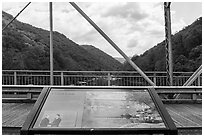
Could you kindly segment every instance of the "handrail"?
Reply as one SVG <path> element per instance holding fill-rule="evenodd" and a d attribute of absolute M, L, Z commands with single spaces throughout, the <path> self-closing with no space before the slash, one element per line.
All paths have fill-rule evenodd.
<path fill-rule="evenodd" d="M 110 86 L 114 85 L 119 86 L 149 86 L 149 85 L 139 73 L 135 71 L 54 71 L 54 85 L 76 85 L 80 86 L 83 84 L 95 86 L 101 86 L 99 85 L 106 86 Z M 3 85 L 27 85 L 31 84 L 36 85 L 50 85 L 50 72 L 46 70 L 38 71 L 40 70 L 3 70 L 2 73 L 2 79 Z M 146 70 L 146 74 L 155 84 L 156 82 L 156 86 L 167 86 L 166 82 L 166 72 L 158 71 L 153 72 L 147 71 Z M 186 81 L 193 73 L 194 72 L 174 72 L 174 86 L 182 86 Z M 194 85 L 201 86 L 202 84 L 202 73 L 196 80 L 193 84 Z"/>
<path fill-rule="evenodd" d="M 116 86 L 115 87 L 111 86 L 94 86 L 96 87 L 90 86 L 77 86 L 79 87 L 73 86 L 50 86 L 22 85 L 11 85 L 13 86 L 7 85 L 3 85 L 2 88 L 2 96 L 3 102 L 28 102 L 32 102 L 36 101 L 38 97 L 41 92 L 41 90 L 45 87 L 50 88 L 48 87 L 57 88 L 64 88 L 62 89 L 71 88 L 76 88 L 81 89 L 88 88 L 86 89 L 93 88 L 100 88 L 104 89 L 108 88 L 113 89 L 117 88 L 130 89 L 135 89 L 135 93 L 138 90 L 147 90 L 147 88 L 154 88 L 157 93 L 161 98 L 164 103 L 189 103 L 201 103 L 202 101 L 200 97 L 202 93 L 202 86 L 191 86 L 187 87 L 177 86 L 170 87 L 164 86 L 155 86 L 157 87 L 149 86 L 138 86 L 140 87 L 130 86 L 131 87 L 124 86 L 120 87 Z M 177 99 L 173 99 L 163 98 L 163 95 L 170 94 L 172 93 L 174 94 L 177 93 L 187 95 L 188 98 Z M 121 92 L 121 90 L 118 91 Z"/>
<path fill-rule="evenodd" d="M 57 73 L 62 72 L 77 73 L 84 73 L 82 72 L 87 73 L 139 73 L 135 71 L 68 71 L 54 70 L 56 71 L 52 71 Z M 51 71 L 47 70 L 2 70 L 2 72 L 45 72 L 49 73 Z M 165 74 L 163 73 L 167 74 L 166 73 L 165 71 L 144 71 L 144 73 L 160 73 Z M 182 73 L 185 74 L 195 73 L 193 72 L 172 72 L 176 74 Z"/>

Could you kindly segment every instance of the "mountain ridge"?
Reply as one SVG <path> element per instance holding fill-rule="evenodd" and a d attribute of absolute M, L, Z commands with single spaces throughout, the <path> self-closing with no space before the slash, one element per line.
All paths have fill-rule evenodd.
<path fill-rule="evenodd" d="M 172 44 L 173 64 L 173 70 L 176 71 L 185 71 L 183 72 L 190 71 L 195 71 L 202 63 L 202 17 L 200 17 L 191 24 L 185 27 L 181 30 L 173 35 L 172 36 Z M 144 71 L 166 71 L 165 45 L 165 41 L 162 41 L 142 54 L 133 56 L 131 59 L 134 62 Z M 133 69 L 126 61 L 123 66 L 123 70 L 125 70 L 132 71 Z"/>
<path fill-rule="evenodd" d="M 49 70 L 49 31 L 39 28 L 33 26 L 29 24 L 23 23 L 17 20 L 13 20 L 15 21 L 2 33 L 2 49 L 3 53 L 2 62 L 2 69 L 10 69 L 43 70 Z M 107 65 L 105 61 L 101 62 L 89 49 L 84 48 L 80 45 L 71 40 L 64 35 L 56 31 L 53 31 L 53 38 L 54 70 L 114 70 L 118 70 L 122 64 L 109 55 L 105 53 L 94 47 L 95 48 L 94 52 L 97 52 L 109 62 Z M 13 17 L 9 14 L 3 11 L 2 12 L 2 26 L 5 26 Z"/>

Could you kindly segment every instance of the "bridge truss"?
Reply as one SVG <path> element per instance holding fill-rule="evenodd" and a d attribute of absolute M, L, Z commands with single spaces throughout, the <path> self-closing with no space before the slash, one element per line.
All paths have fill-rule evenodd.
<path fill-rule="evenodd" d="M 171 44 L 172 46 L 171 39 L 171 27 L 170 10 L 170 6 L 171 2 L 164 2 L 164 7 L 165 27 L 165 35 L 166 41 L 165 39 L 166 55 L 166 62 L 167 78 L 168 84 L 169 86 L 173 86 L 173 68 L 172 53 L 172 49 Z M 83 11 L 77 4 L 73 2 L 68 2 L 90 23 L 109 43 L 125 58 L 125 59 L 151 86 L 156 86 L 156 84 L 150 79 L 148 77 L 122 50 L 102 31 Z M 50 77 L 51 85 L 53 85 L 53 35 L 52 30 L 53 32 L 52 6 L 52 2 L 49 3 L 50 15 Z M 201 74 L 202 70 L 202 66 L 200 66 L 195 72 L 186 82 L 183 86 L 188 86 L 192 84 L 197 77 Z M 24 10 L 29 6 L 31 2 L 29 2 L 10 22 L 1 30 L 3 31 L 20 15 L 23 11 Z"/>

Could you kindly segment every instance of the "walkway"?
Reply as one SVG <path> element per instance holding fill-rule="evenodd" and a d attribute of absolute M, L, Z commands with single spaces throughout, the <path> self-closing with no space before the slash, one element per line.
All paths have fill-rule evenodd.
<path fill-rule="evenodd" d="M 178 128 L 182 128 L 182 129 L 189 128 L 193 129 L 194 128 L 201 128 L 202 126 L 202 104 L 165 104 L 167 109 L 175 123 L 177 127 Z M 18 127 L 22 127 L 25 120 L 29 112 L 32 108 L 34 104 L 30 103 L 2 103 L 2 124 L 3 130 L 7 128 L 5 127 L 15 127 L 19 129 Z M 195 133 L 201 132 L 201 129 L 200 131 L 196 131 Z M 4 130 L 2 134 L 6 134 Z M 20 132 L 16 132 L 17 134 Z M 180 131 L 181 134 L 181 129 Z"/>

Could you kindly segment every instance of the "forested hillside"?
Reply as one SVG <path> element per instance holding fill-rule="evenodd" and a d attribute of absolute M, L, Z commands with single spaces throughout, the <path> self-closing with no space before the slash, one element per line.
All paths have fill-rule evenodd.
<path fill-rule="evenodd" d="M 106 65 L 107 69 L 110 65 L 111 66 L 117 69 L 118 70 L 120 70 L 122 66 L 122 63 L 119 67 L 118 63 L 119 61 L 109 55 L 97 48 L 91 45 L 81 45 L 81 47 L 82 47 L 88 51 L 89 53 L 93 55 L 95 59 L 96 59 L 103 64 Z"/>
<path fill-rule="evenodd" d="M 202 19 L 201 17 L 198 19 L 190 25 L 184 28 L 180 31 L 173 35 L 172 36 L 172 45 L 173 59 L 173 63 L 174 71 L 195 71 L 202 63 Z M 143 54 L 139 56 L 135 55 L 132 59 L 143 71 L 166 71 L 165 66 L 165 59 L 166 61 L 165 54 L 165 44 L 163 40 L 162 42 L 158 44 L 152 48 L 148 50 Z M 123 68 L 123 70 L 133 70 L 133 68 L 126 62 L 125 61 Z"/>
<path fill-rule="evenodd" d="M 16 19 L 6 30 L 2 32 L 2 69 L 5 70 L 20 70 L 18 69 L 25 70 L 49 70 L 49 31 L 34 27 L 34 26 L 20 22 Z M 81 46 L 77 44 L 68 38 L 64 35 L 58 32 L 53 32 L 54 34 L 53 38 L 54 52 L 54 70 L 117 70 L 121 68 L 122 64 L 110 56 L 99 50 L 91 46 L 91 48 L 86 48 L 87 46 Z M 4 27 L 13 17 L 9 14 L 2 12 L 2 27 Z M 99 53 L 99 57 L 95 56 Z"/>
<path fill-rule="evenodd" d="M 2 69 L 13 69 L 36 70 L 49 70 L 49 31 L 34 27 L 34 26 L 20 22 L 15 20 L 6 30 L 2 32 Z M 54 32 L 54 69 L 57 70 L 134 70 L 126 61 L 122 67 L 121 63 L 105 53 L 91 45 L 79 45 L 74 42 L 62 34 L 58 32 Z M 202 19 L 201 17 L 190 25 L 184 28 L 172 36 L 173 61 L 174 71 L 194 71 L 201 65 L 202 61 Z M 144 71 L 165 71 L 165 45 L 164 41 L 162 41 L 141 55 L 136 55 L 131 59 Z M 13 17 L 5 12 L 2 12 L 2 27 L 4 27 Z"/>

